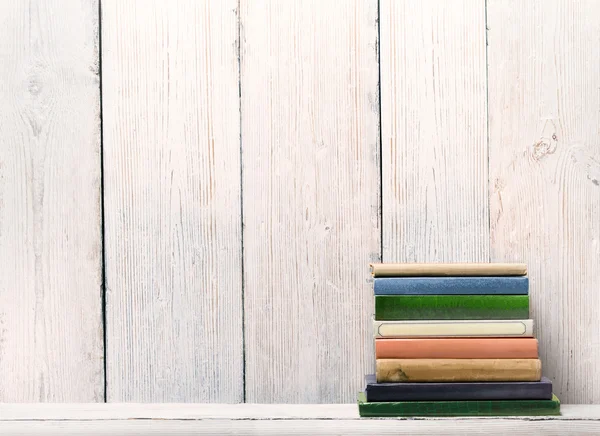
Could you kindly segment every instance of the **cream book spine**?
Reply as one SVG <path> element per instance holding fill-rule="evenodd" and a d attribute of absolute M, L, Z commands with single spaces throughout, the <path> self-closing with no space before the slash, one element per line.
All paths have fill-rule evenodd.
<path fill-rule="evenodd" d="M 403 263 L 381 263 L 377 264 L 370 264 L 371 272 L 374 277 L 404 277 L 408 276 L 412 277 L 427 276 L 523 276 L 527 274 L 527 268 L 526 264 L 520 263 Z"/>
<path fill-rule="evenodd" d="M 373 321 L 374 334 L 375 338 L 400 338 L 423 337 L 533 337 L 533 319 L 525 320 L 463 320 L 439 321 L 435 320 L 419 321 Z"/>

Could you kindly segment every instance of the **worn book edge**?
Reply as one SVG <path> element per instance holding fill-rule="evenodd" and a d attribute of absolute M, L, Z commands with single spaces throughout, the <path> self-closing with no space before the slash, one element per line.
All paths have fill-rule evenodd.
<path fill-rule="evenodd" d="M 476 381 L 480 382 L 491 381 L 505 382 L 516 381 L 540 382 L 542 375 L 541 359 L 376 359 L 376 382 L 381 383 L 401 383 L 408 382 L 412 383 L 435 382 L 465 382 Z"/>

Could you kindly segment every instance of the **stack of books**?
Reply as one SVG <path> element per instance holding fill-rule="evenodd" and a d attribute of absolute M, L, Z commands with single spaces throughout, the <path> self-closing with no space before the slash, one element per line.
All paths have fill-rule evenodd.
<path fill-rule="evenodd" d="M 373 264 L 375 304 L 374 334 L 375 340 L 376 375 L 366 375 L 366 389 L 358 395 L 360 416 L 503 416 L 560 415 L 560 401 L 552 394 L 552 381 L 542 376 L 542 366 L 538 354 L 538 343 L 533 334 L 533 320 L 529 318 L 529 285 L 526 264 Z"/>

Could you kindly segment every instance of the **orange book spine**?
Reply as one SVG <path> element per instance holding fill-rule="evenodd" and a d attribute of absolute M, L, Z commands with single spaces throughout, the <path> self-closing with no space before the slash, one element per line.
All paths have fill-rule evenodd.
<path fill-rule="evenodd" d="M 395 382 L 446 382 L 479 381 L 541 381 L 541 361 L 537 359 L 376 359 L 376 378 L 378 383 Z"/>
<path fill-rule="evenodd" d="M 416 338 L 414 339 L 375 339 L 375 353 L 377 359 L 538 359 L 538 341 L 534 338 Z"/>

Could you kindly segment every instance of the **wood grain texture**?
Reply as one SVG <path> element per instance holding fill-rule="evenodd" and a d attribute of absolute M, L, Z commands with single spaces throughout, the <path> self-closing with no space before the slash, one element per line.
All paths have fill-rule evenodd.
<path fill-rule="evenodd" d="M 283 2 L 273 1 L 241 1 L 241 67 L 242 111 L 246 372 L 246 399 L 250 402 L 352 402 L 365 374 L 373 368 L 373 344 L 369 326 L 373 303 L 368 264 L 380 258 L 378 94 L 377 41 L 377 1 L 344 0 L 339 2 Z"/>
<path fill-rule="evenodd" d="M 163 421 L 186 420 L 191 421 L 210 420 L 294 420 L 361 421 L 356 402 L 352 404 L 257 404 L 245 403 L 241 404 L 155 403 L 144 404 L 138 403 L 106 403 L 96 404 L 88 403 L 66 404 L 47 403 L 41 404 L 0 404 L 0 422 L 33 420 L 40 421 L 101 421 L 120 420 L 132 422 L 143 420 L 158 422 Z M 600 421 L 600 405 L 569 405 L 561 404 L 561 415 L 552 417 L 535 417 L 527 418 L 533 421 L 537 420 Z M 465 418 L 460 420 L 448 419 L 433 419 L 425 418 L 421 423 L 433 420 L 444 422 L 474 421 L 480 423 L 493 421 L 489 419 Z M 513 420 L 517 422 L 523 421 L 516 417 L 506 417 L 505 421 Z"/>
<path fill-rule="evenodd" d="M 85 434 L 90 436 L 135 435 L 219 435 L 304 435 L 316 434 L 325 436 L 352 435 L 362 436 L 367 435 L 382 436 L 415 435 L 428 436 L 438 434 L 457 436 L 471 435 L 486 436 L 493 434 L 562 436 L 567 435 L 597 435 L 600 430 L 600 421 L 570 421 L 554 420 L 532 421 L 528 418 L 516 420 L 480 418 L 476 420 L 455 419 L 441 419 L 437 420 L 365 418 L 361 420 L 266 420 L 258 421 L 244 420 L 171 421 L 107 421 L 103 422 L 77 421 L 64 422 L 52 421 L 0 422 L 0 428 L 5 436 L 22 435 L 49 435 L 64 436 Z"/>
<path fill-rule="evenodd" d="M 487 262 L 489 258 L 489 240 L 487 174 L 485 2 L 477 0 L 439 1 L 381 0 L 380 12 L 381 42 L 382 207 L 383 243 L 383 261 L 391 262 Z"/>
<path fill-rule="evenodd" d="M 600 59 L 600 4 L 596 1 L 527 1 L 489 0 L 488 5 L 489 52 L 490 182 L 491 260 L 522 260 L 527 262 L 530 276 L 531 316 L 536 320 L 540 351 L 546 375 L 553 380 L 555 392 L 563 402 L 600 402 L 600 375 L 597 370 L 600 359 L 600 319 L 597 314 L 600 303 L 600 271 L 598 260 L 600 253 Z"/>
<path fill-rule="evenodd" d="M 241 226 L 238 70 L 237 49 L 238 20 L 235 1 L 178 1 L 176 7 L 169 1 L 109 1 L 102 3 L 103 25 L 103 105 L 104 111 L 106 239 L 107 396 L 109 401 L 167 402 L 240 402 L 243 398 L 242 315 L 241 294 Z"/>
<path fill-rule="evenodd" d="M 69 404 L 17 405 L 0 405 L 0 432 L 4 435 L 81 435 L 120 435 L 209 434 L 304 435 L 308 434 L 331 435 L 427 435 L 443 434 L 458 435 L 470 434 L 479 435 L 500 434 L 531 435 L 598 434 L 600 430 L 600 405 L 561 405 L 561 416 L 485 418 L 431 418 L 413 419 L 391 418 L 359 418 L 357 404 L 299 405 L 269 405 L 247 404 L 232 405 L 216 404 Z"/>
<path fill-rule="evenodd" d="M 34 1 L 3 2 L 0 16 L 0 402 L 53 402 L 102 401 L 104 393 L 103 373 L 101 204 L 100 125 L 98 42 L 98 1 Z"/>

